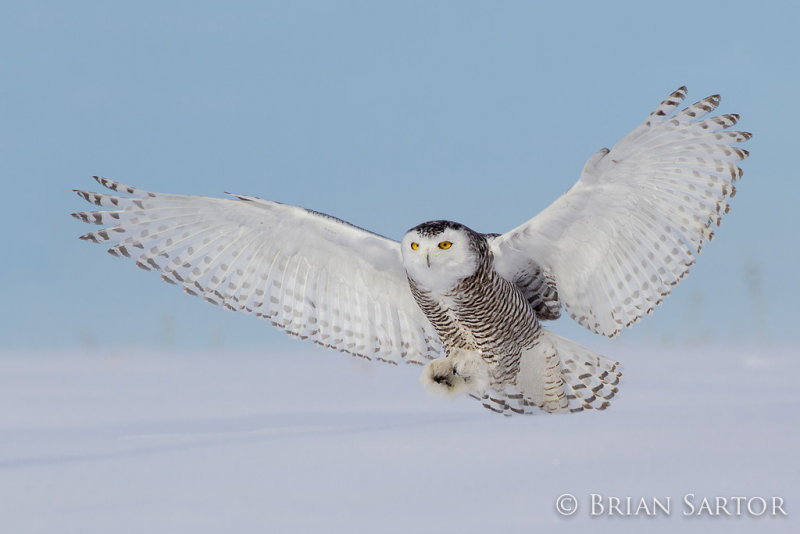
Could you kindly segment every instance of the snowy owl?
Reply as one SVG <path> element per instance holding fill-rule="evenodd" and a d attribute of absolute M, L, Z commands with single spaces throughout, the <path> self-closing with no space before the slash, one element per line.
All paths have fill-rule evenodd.
<path fill-rule="evenodd" d="M 620 377 L 619 364 L 544 329 L 539 322 L 559 318 L 562 306 L 572 319 L 596 333 L 611 337 L 652 311 L 688 271 L 728 209 L 742 171 L 737 165 L 749 152 L 731 145 L 748 140 L 752 134 L 726 130 L 739 120 L 736 114 L 702 118 L 718 106 L 720 95 L 711 96 L 675 113 L 687 92 L 683 86 L 668 97 L 640 125 L 610 150 L 602 149 L 589 159 L 575 185 L 537 216 L 504 234 L 482 234 L 453 221 L 428 221 L 409 230 L 399 243 L 322 213 L 241 194 L 225 199 L 148 192 L 96 176 L 97 182 L 120 195 L 76 191 L 81 198 L 109 210 L 73 213 L 80 221 L 111 226 L 85 234 L 80 239 L 112 244 L 109 254 L 132 258 L 140 268 L 160 272 L 163 280 L 181 286 L 185 292 L 231 310 L 252 313 L 295 336 L 366 359 L 423 365 L 421 381 L 428 390 L 445 395 L 470 395 L 497 413 L 567 412 L 606 408 L 616 393 Z"/>

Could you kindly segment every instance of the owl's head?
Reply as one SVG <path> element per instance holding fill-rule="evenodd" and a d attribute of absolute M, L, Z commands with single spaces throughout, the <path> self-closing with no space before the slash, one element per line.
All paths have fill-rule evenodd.
<path fill-rule="evenodd" d="M 486 252 L 487 247 L 484 237 L 463 225 L 449 221 L 430 221 L 416 226 L 407 232 L 401 241 L 403 265 L 409 277 L 419 286 L 429 290 L 442 290 L 452 288 L 462 280 L 476 273 Z"/>

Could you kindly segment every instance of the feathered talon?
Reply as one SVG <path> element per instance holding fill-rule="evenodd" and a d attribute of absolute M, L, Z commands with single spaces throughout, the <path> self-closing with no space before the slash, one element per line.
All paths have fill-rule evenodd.
<path fill-rule="evenodd" d="M 465 393 L 482 393 L 489 385 L 489 375 L 488 366 L 478 352 L 459 349 L 454 349 L 448 357 L 434 359 L 425 366 L 421 375 L 420 381 L 424 388 L 430 393 L 437 396 L 453 396 Z"/>

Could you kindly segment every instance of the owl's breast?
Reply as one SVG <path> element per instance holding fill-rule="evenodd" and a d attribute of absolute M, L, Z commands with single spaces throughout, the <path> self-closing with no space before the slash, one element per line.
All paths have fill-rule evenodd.
<path fill-rule="evenodd" d="M 454 348 L 480 351 L 488 362 L 496 362 L 510 358 L 517 359 L 522 351 L 536 342 L 539 326 L 533 309 L 516 286 L 495 273 L 488 265 L 473 276 L 466 279 L 450 290 L 439 292 L 424 291 L 410 281 L 412 292 L 421 309 L 431 323 L 448 353 Z"/>

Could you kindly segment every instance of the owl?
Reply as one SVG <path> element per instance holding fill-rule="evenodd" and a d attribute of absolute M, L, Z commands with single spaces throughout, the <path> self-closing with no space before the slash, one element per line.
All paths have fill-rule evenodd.
<path fill-rule="evenodd" d="M 111 194 L 77 191 L 79 196 L 105 210 L 73 213 L 77 219 L 107 227 L 81 236 L 86 241 L 110 244 L 109 254 L 133 259 L 141 269 L 158 272 L 163 280 L 213 304 L 265 319 L 293 336 L 366 359 L 423 366 L 420 381 L 428 391 L 445 396 L 469 395 L 494 412 L 505 414 L 554 413 L 606 408 L 619 389 L 620 364 L 543 328 L 541 323 L 559 318 L 563 310 L 575 321 L 596 333 L 611 337 L 653 311 L 690 269 L 705 243 L 711 240 L 736 191 L 733 184 L 743 175 L 737 163 L 749 154 L 734 145 L 750 139 L 750 133 L 729 130 L 739 119 L 733 114 L 706 117 L 720 102 L 716 94 L 676 112 L 687 93 L 683 86 L 665 99 L 643 123 L 610 149 L 601 149 L 586 162 L 578 182 L 540 214 L 504 234 L 479 233 L 459 223 L 441 220 L 422 223 L 408 231 L 399 243 L 320 212 L 244 195 L 225 199 L 150 192 L 95 177 Z"/>

